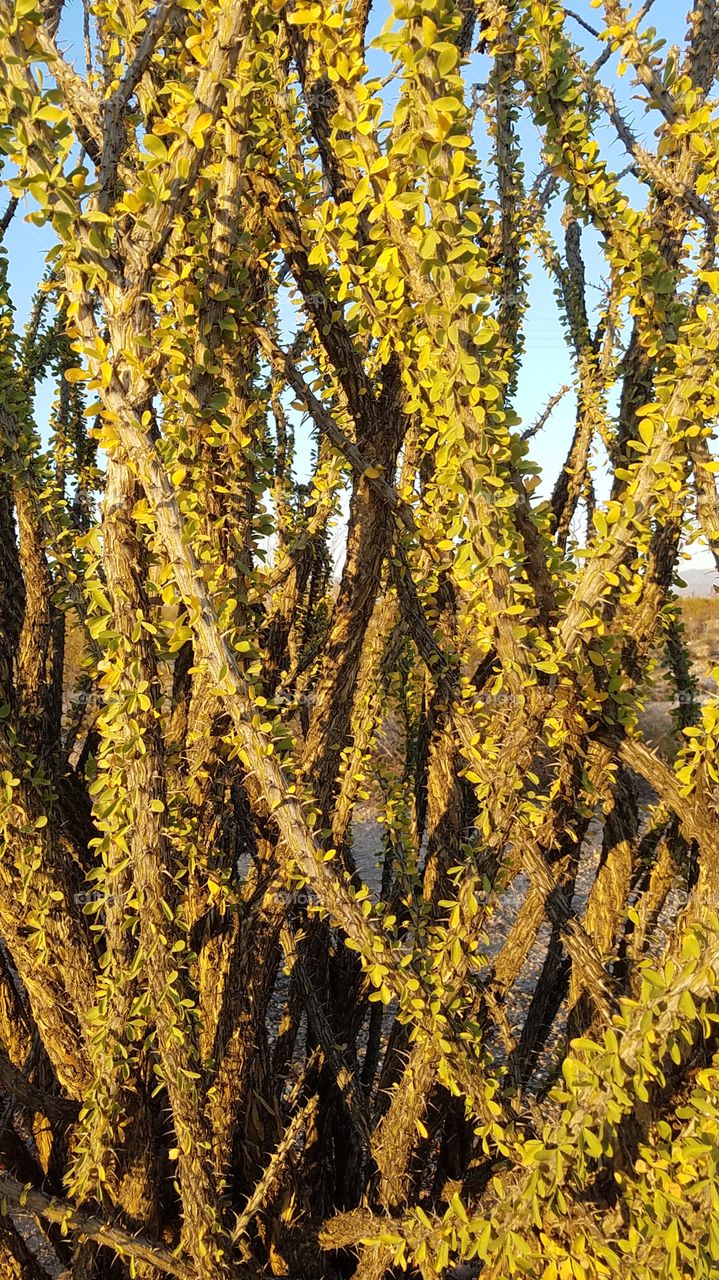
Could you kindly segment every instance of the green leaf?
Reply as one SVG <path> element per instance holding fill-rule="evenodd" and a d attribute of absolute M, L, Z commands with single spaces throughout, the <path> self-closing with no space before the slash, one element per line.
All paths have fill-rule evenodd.
<path fill-rule="evenodd" d="M 159 161 L 165 161 L 167 158 L 167 148 L 160 138 L 150 132 L 144 139 L 144 145 L 146 149 L 153 157 Z"/>
<path fill-rule="evenodd" d="M 443 43 L 434 47 L 439 51 L 436 64 L 440 75 L 444 76 L 449 74 L 455 67 L 459 60 L 459 52 L 456 46 L 447 43 Z"/>
<path fill-rule="evenodd" d="M 643 442 L 650 448 L 653 441 L 655 432 L 655 425 L 652 419 L 649 418 L 639 419 L 638 426 L 639 434 Z"/>
<path fill-rule="evenodd" d="M 322 18 L 322 8 L 319 4 L 315 4 L 302 8 L 296 9 L 289 14 L 287 21 L 293 25 L 307 25 L 316 22 Z"/>

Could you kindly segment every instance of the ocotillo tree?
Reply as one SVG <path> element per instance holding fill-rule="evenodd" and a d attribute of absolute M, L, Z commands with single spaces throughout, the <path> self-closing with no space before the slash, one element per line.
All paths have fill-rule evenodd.
<path fill-rule="evenodd" d="M 717 553 L 719 517 L 711 436 L 719 405 L 717 65 L 717 0 L 696 0 L 683 48 L 664 51 L 643 10 L 604 0 L 590 24 L 549 0 L 397 0 L 385 26 L 367 2 L 85 0 L 84 11 L 43 0 L 0 0 L 2 234 L 25 214 L 55 237 L 27 326 L 19 331 L 0 259 L 0 699 L 0 1039 L 2 1275 L 221 1279 L 254 1274 L 379 1277 L 401 1266 L 430 1277 L 475 1258 L 487 1277 L 711 1277 L 719 1272 L 716 1164 L 719 1152 L 717 698 L 697 704 L 674 590 L 682 546 L 699 532 Z M 548 497 L 537 484 L 554 398 L 533 424 L 518 415 L 530 265 L 553 284 L 573 370 L 574 435 Z M 675 763 L 659 758 L 643 740 L 639 714 L 651 669 L 664 659 L 680 696 Z M 358 856 L 356 815 L 373 796 L 378 874 Z M 609 67 L 616 52 L 640 104 L 627 121 Z M 34 422 L 35 390 L 50 377 L 58 386 L 50 423 Z M 599 298 L 587 294 L 586 238 L 601 259 Z M 68 56 L 63 32 L 84 22 L 84 54 Z M 373 75 L 369 39 L 378 29 L 387 77 Z M 467 61 L 479 49 L 485 81 L 470 93 Z M 312 422 L 310 480 L 295 432 Z M 540 135 L 542 168 L 529 172 L 528 129 Z M 606 51 L 593 62 L 577 41 L 590 36 Z"/>

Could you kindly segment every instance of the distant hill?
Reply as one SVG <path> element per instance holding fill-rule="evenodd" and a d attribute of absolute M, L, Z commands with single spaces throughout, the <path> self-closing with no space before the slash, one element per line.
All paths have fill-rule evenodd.
<path fill-rule="evenodd" d="M 686 585 L 679 589 L 681 594 L 704 597 L 713 596 L 715 588 L 719 589 L 719 576 L 714 569 L 686 569 L 679 574 Z"/>

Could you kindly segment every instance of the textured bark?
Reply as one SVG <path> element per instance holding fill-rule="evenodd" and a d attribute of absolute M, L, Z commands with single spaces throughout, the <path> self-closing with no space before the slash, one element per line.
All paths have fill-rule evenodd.
<path fill-rule="evenodd" d="M 177 975 L 171 947 L 180 939 L 171 909 L 165 910 L 168 882 L 172 874 L 171 851 L 162 827 L 161 812 L 153 811 L 153 801 L 163 806 L 167 797 L 163 748 L 153 707 L 159 695 L 158 677 L 151 643 L 133 639 L 137 618 L 149 615 L 140 552 L 128 517 L 136 486 L 127 466 L 114 460 L 110 465 L 106 506 L 107 541 L 105 563 L 116 628 L 126 644 L 134 647 L 139 673 L 147 688 L 151 706 L 140 720 L 144 749 L 128 762 L 129 795 L 142 799 L 142 806 L 135 809 L 131 845 L 132 882 L 141 908 L 139 944 L 152 960 L 148 975 L 150 999 L 154 1002 L 158 1034 L 158 1053 L 169 1098 L 179 1151 L 178 1166 L 185 1218 L 184 1229 L 188 1250 L 194 1258 L 198 1277 L 219 1278 L 229 1273 L 221 1249 L 219 1191 L 201 1154 L 209 1143 L 210 1132 L 196 1105 L 197 1091 L 185 1074 L 193 1069 L 194 1059 L 189 1023 L 176 1018 L 169 994 Z M 137 1206 L 142 1221 L 153 1221 L 156 1178 L 146 1164 L 153 1152 L 141 1152 L 140 1179 L 147 1178 Z M 113 1011 L 118 1020 L 123 1018 L 122 1006 Z M 146 1104 L 140 1093 L 140 1114 Z M 127 1001 L 130 991 L 120 994 Z"/>
<path fill-rule="evenodd" d="M 8 454 L 4 450 L 0 460 L 0 470 L 2 474 L 0 481 L 0 682 L 5 699 L 9 696 L 12 686 L 13 668 L 21 630 L 24 611 L 24 584 L 19 562 L 11 487 L 7 479 Z"/>
<path fill-rule="evenodd" d="M 0 1193 L 21 1210 L 26 1210 L 51 1223 L 64 1224 L 66 1228 L 110 1247 L 116 1254 L 152 1267 L 179 1280 L 194 1280 L 195 1272 L 189 1265 L 174 1257 L 167 1251 L 138 1235 L 133 1235 L 103 1220 L 95 1215 L 76 1210 L 69 1202 L 50 1197 L 39 1191 L 25 1188 L 13 1178 L 5 1174 L 0 1177 Z M 32 1274 L 26 1280 L 35 1280 Z"/>
<path fill-rule="evenodd" d="M 614 956 L 634 875 L 634 861 L 639 822 L 638 808 L 633 780 L 627 770 L 622 770 L 617 777 L 611 808 L 605 821 L 600 863 L 592 887 L 582 923 L 604 963 L 608 963 Z M 591 999 L 584 993 L 585 975 L 573 965 L 570 986 L 569 1035 L 582 1035 L 591 1021 Z"/>
<path fill-rule="evenodd" d="M 320 805 L 320 812 L 326 825 L 339 770 L 340 752 L 346 743 L 365 635 L 376 601 L 383 564 L 391 542 L 393 523 L 385 504 L 361 478 L 355 485 L 350 504 L 346 559 L 339 590 L 324 648 L 322 673 L 316 688 L 302 765 Z M 372 407 L 363 406 L 363 415 L 356 420 L 358 446 L 366 452 L 372 464 L 388 477 L 393 476 L 403 428 L 394 367 L 385 369 L 385 385 Z"/>

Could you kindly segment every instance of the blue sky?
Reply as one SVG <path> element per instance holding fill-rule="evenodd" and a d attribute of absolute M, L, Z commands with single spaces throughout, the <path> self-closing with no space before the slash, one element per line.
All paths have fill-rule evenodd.
<path fill-rule="evenodd" d="M 571 365 L 550 282 L 537 261 L 530 263 L 529 307 L 525 322 L 526 343 L 515 406 L 526 424 L 533 422 L 555 391 L 572 380 Z M 18 214 L 7 235 L 12 294 L 20 325 L 26 317 L 34 290 L 43 272 L 45 255 L 53 242 L 51 231 L 28 224 Z M 564 399 L 532 446 L 533 456 L 543 469 L 542 492 L 549 493 L 566 454 L 574 425 L 574 400 L 570 393 Z M 603 72 L 640 139 L 651 147 L 657 121 L 644 115 L 633 94 L 629 73 L 620 79 L 616 72 L 618 60 L 616 54 Z M 669 45 L 683 43 L 691 0 L 656 0 L 647 21 Z M 80 7 L 71 1 L 66 5 L 59 38 L 68 55 L 82 65 Z M 589 295 L 599 297 L 603 263 L 596 236 L 586 231 L 583 244 Z M 539 138 L 531 122 L 524 119 L 521 128 L 525 172 L 529 182 L 541 168 Z M 615 171 L 623 169 L 628 159 L 609 122 L 600 129 L 599 138 L 604 158 Z M 604 48 L 571 18 L 567 28 L 592 61 Z M 486 78 L 487 60 L 475 54 L 465 71 L 468 87 Z M 586 0 L 575 0 L 568 6 L 593 26 L 601 26 L 600 13 Z M 40 389 L 37 402 L 38 426 L 45 421 L 54 389 L 47 385 Z M 391 13 L 390 5 L 384 0 L 374 8 L 371 33 L 376 35 Z M 375 51 L 369 54 L 370 73 L 384 75 L 390 70 L 386 56 Z M 309 461 L 309 430 L 298 429 L 299 467 Z M 479 155 L 486 154 L 487 146 L 482 133 L 482 117 L 478 114 L 476 137 Z M 708 552 L 695 551 L 692 561 L 698 567 L 710 564 Z M 598 457 L 595 481 L 600 497 L 603 491 L 602 459 Z M 630 179 L 632 199 L 641 200 L 640 187 Z M 554 214 L 555 224 L 560 212 L 559 206 Z"/>

